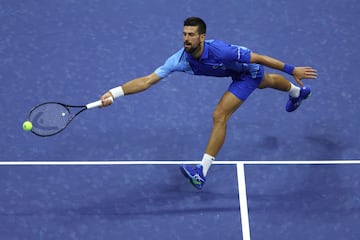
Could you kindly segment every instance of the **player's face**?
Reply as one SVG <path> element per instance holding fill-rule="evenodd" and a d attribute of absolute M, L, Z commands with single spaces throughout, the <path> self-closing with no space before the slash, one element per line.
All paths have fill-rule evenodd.
<path fill-rule="evenodd" d="M 193 55 L 197 55 L 195 54 L 202 50 L 202 45 L 203 43 L 205 38 L 205 34 L 199 34 L 198 31 L 198 27 L 196 26 L 184 26 L 183 34 L 183 38 L 184 46 L 185 51 Z"/>

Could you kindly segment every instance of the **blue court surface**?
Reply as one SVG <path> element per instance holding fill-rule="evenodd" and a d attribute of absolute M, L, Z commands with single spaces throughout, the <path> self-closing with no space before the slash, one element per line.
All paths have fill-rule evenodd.
<path fill-rule="evenodd" d="M 0 239 L 159 239 L 277 239 L 338 239 L 350 240 L 359 238 L 360 208 L 360 149 L 358 60 L 360 1 L 280 0 L 169 1 L 161 0 L 137 1 L 95 0 L 81 1 L 69 0 L 39 1 L 0 0 L 0 74 L 1 90 L 0 187 Z M 129 80 L 151 73 L 182 46 L 183 20 L 190 16 L 201 16 L 207 23 L 207 39 L 221 39 L 298 66 L 312 66 L 318 70 L 318 79 L 303 81 L 312 86 L 313 94 L 297 111 L 288 114 L 284 109 L 288 97 L 286 93 L 269 90 L 256 90 L 229 121 L 226 141 L 209 173 L 207 183 L 202 191 L 196 191 L 180 174 L 178 164 L 185 162 L 196 163 L 201 159 L 212 127 L 212 111 L 232 80 L 225 78 L 201 77 L 176 72 L 145 92 L 121 98 L 108 108 L 88 110 L 73 121 L 65 131 L 53 137 L 42 138 L 23 131 L 21 126 L 31 108 L 41 102 L 52 101 L 81 105 L 97 100 L 104 92 Z M 279 72 L 268 68 L 266 72 Z"/>

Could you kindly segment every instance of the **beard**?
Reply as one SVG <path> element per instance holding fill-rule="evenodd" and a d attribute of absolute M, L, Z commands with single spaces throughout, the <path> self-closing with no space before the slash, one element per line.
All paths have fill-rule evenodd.
<path fill-rule="evenodd" d="M 184 48 L 187 53 L 192 54 L 193 54 L 199 51 L 201 48 L 200 44 L 196 45 L 198 46 L 194 46 L 190 43 L 186 42 L 184 42 Z"/>

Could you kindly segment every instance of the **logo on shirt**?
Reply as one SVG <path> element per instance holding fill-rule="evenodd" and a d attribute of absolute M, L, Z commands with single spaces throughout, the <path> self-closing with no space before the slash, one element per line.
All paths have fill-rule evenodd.
<path fill-rule="evenodd" d="M 212 68 L 215 69 L 223 69 L 224 68 L 224 64 L 222 63 L 221 63 L 217 65 L 213 65 Z"/>

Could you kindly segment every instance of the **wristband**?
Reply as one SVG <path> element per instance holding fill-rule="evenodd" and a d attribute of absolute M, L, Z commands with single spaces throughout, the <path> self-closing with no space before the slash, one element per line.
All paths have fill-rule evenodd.
<path fill-rule="evenodd" d="M 115 88 L 113 88 L 108 91 L 112 94 L 112 95 L 114 99 L 118 98 L 119 97 L 124 96 L 124 94 L 123 90 L 121 86 Z"/>
<path fill-rule="evenodd" d="M 293 75 L 293 72 L 295 68 L 293 65 L 287 64 L 285 63 L 283 70 L 285 72 L 291 75 Z"/>

